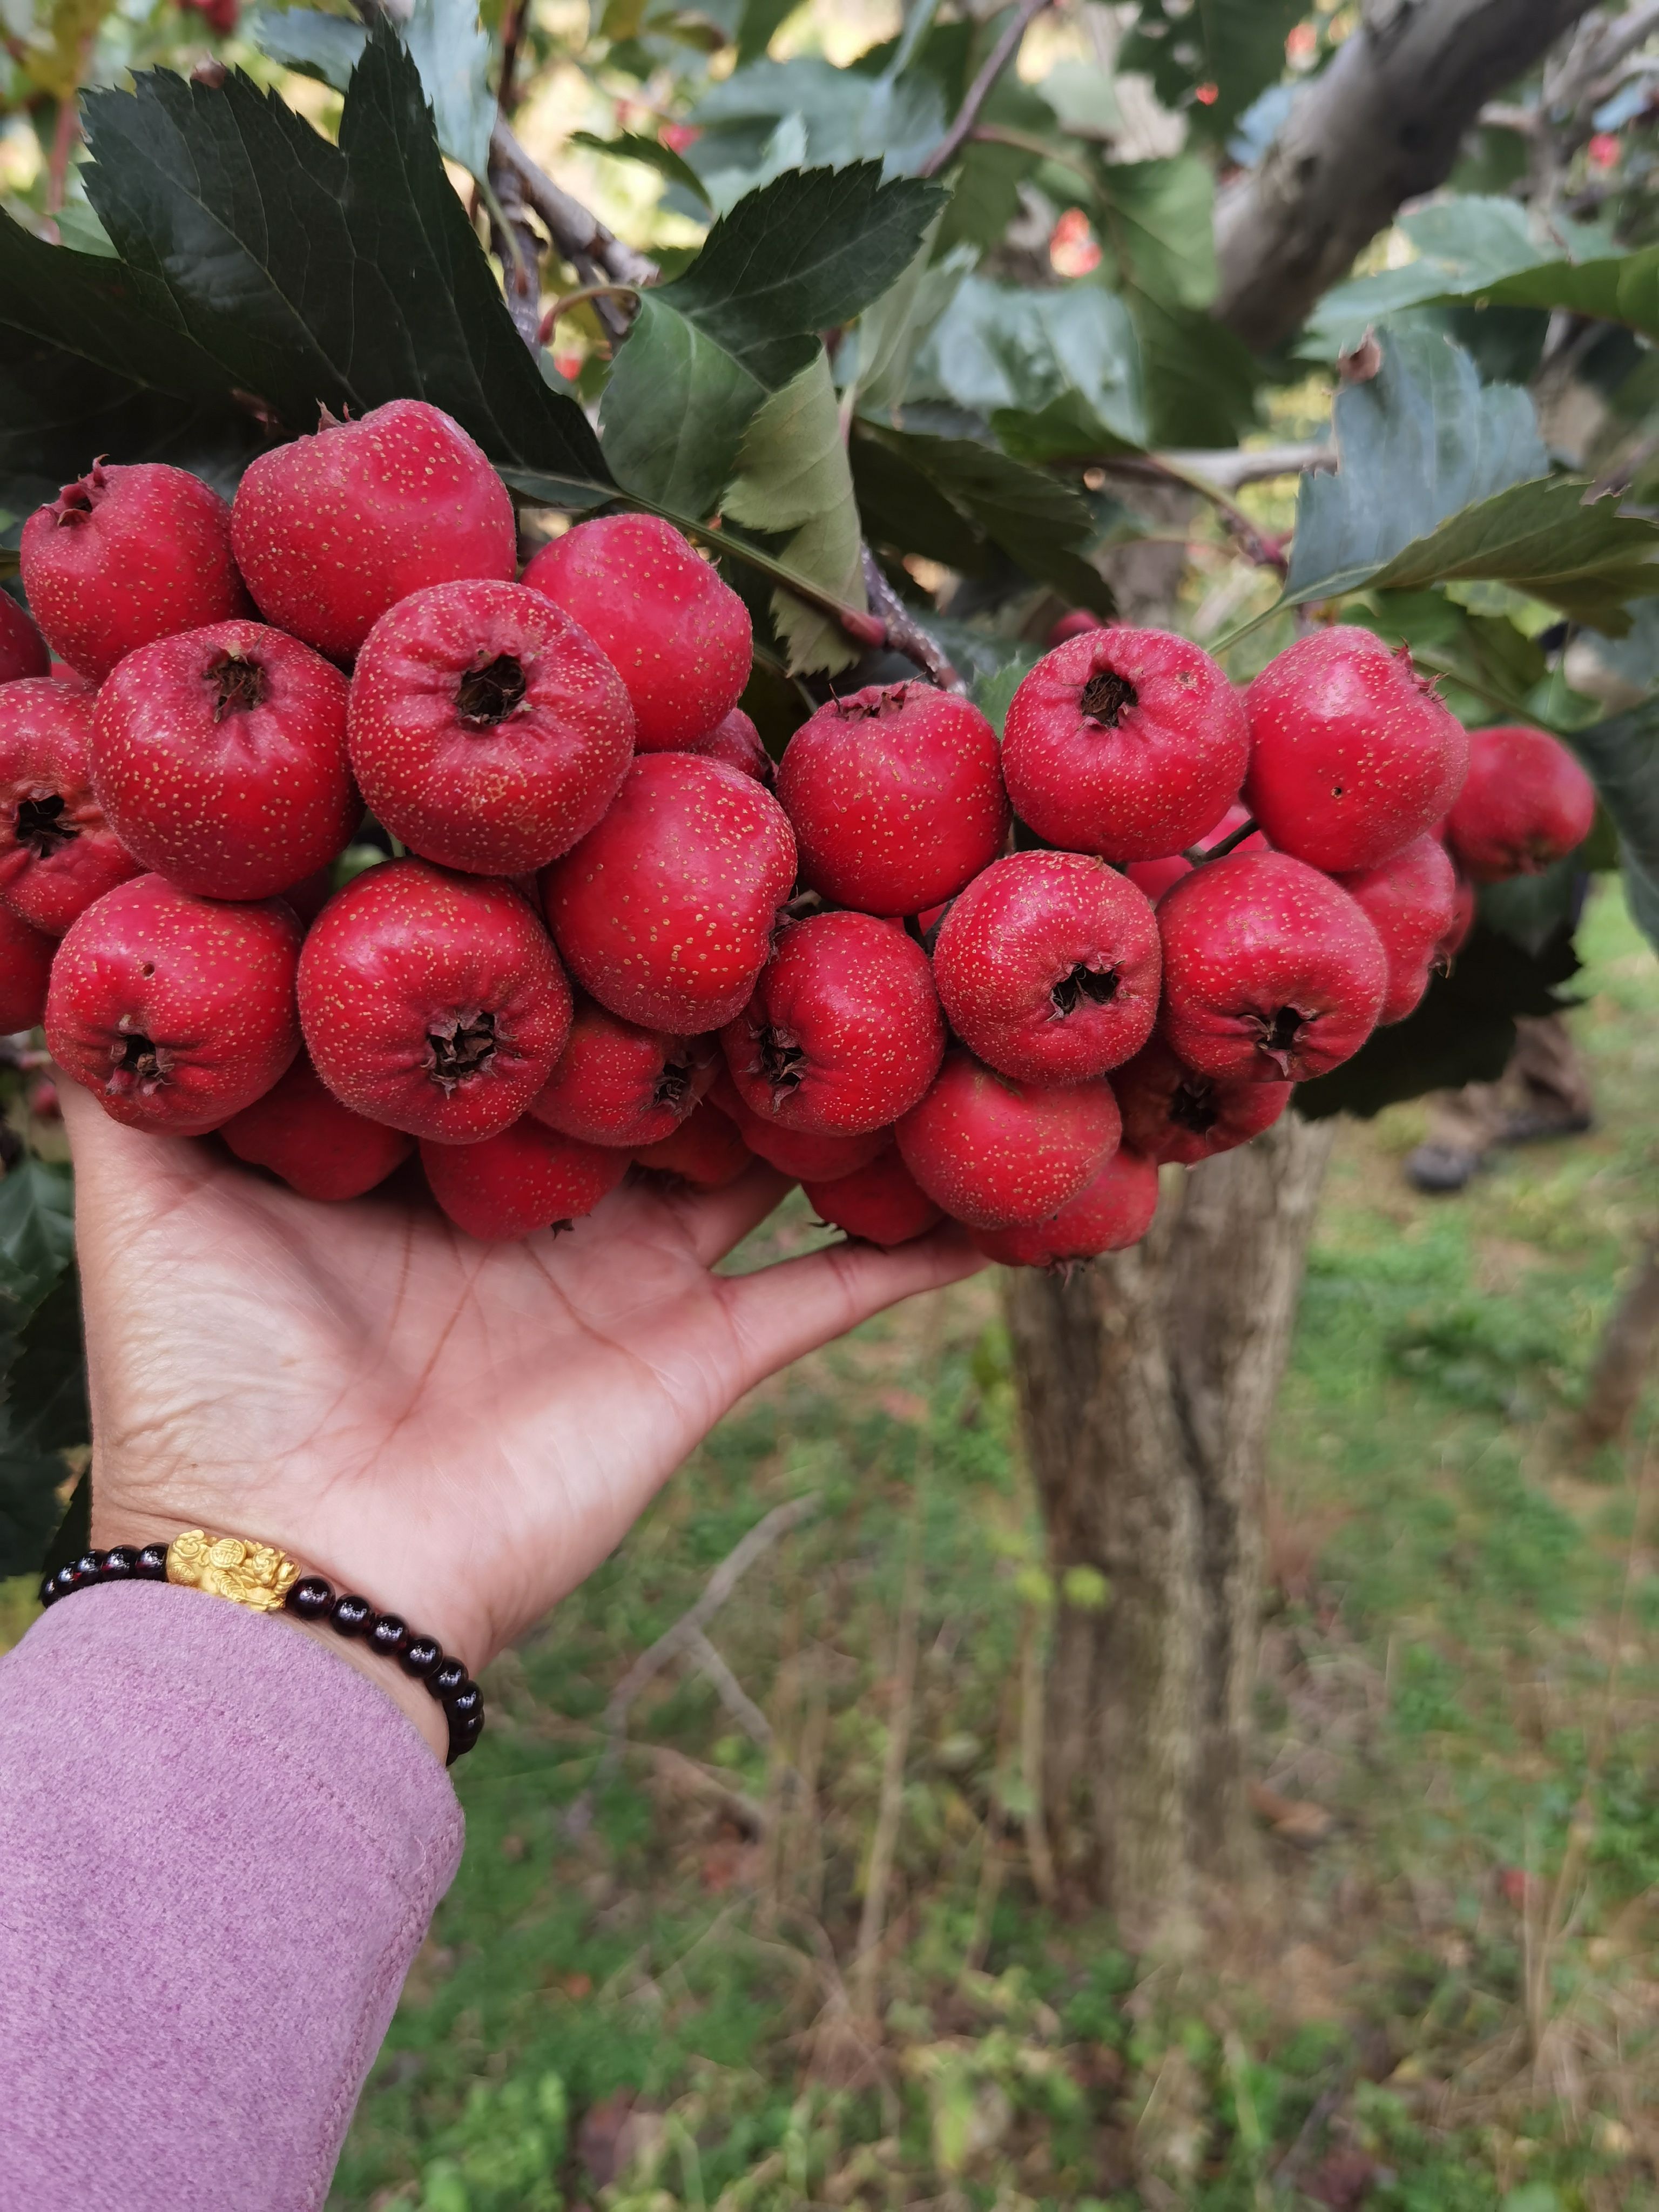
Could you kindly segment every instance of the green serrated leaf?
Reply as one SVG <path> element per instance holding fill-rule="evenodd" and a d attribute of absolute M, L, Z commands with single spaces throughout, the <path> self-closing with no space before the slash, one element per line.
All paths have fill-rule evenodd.
<path fill-rule="evenodd" d="M 861 532 L 828 356 L 820 344 L 808 367 L 757 409 L 743 440 L 737 473 L 724 498 L 724 512 L 737 523 L 770 532 L 791 532 L 781 555 L 789 566 L 843 603 L 862 609 L 866 605 L 860 557 Z M 787 649 L 790 673 L 836 670 L 850 664 L 857 653 L 834 618 L 781 588 L 771 600 L 774 622 Z"/>
<path fill-rule="evenodd" d="M 1230 331 L 1206 313 L 1176 306 L 1142 289 L 1131 295 L 1129 304 L 1138 338 L 1147 416 L 1146 442 L 1161 447 L 1211 449 L 1235 445 L 1256 422 L 1256 392 L 1263 373 L 1247 347 Z"/>
<path fill-rule="evenodd" d="M 1124 301 L 1099 283 L 1085 279 L 1050 289 L 1035 290 L 969 276 L 919 352 L 909 396 L 913 399 L 943 399 L 988 418 L 1001 412 L 1035 416 L 1065 398 L 1073 422 L 1091 417 L 1116 450 L 1141 448 L 1146 441 L 1139 346 Z"/>
<path fill-rule="evenodd" d="M 486 178 L 495 102 L 489 83 L 489 42 L 472 0 L 414 0 L 410 15 L 398 24 L 433 109 L 438 142 L 445 152 L 478 178 Z M 363 52 L 367 33 L 359 25 L 311 9 L 261 9 L 248 18 L 247 34 L 271 59 L 318 77 L 343 92 Z"/>
<path fill-rule="evenodd" d="M 90 1440 L 78 1277 L 70 1266 L 40 1301 L 20 1334 L 18 1354 L 9 1377 L 3 1410 L 15 1448 L 30 1452 L 54 1452 L 84 1444 Z"/>
<path fill-rule="evenodd" d="M 1118 261 L 1121 281 L 1177 308 L 1202 309 L 1213 299 L 1218 279 L 1213 234 L 1213 178 L 1209 164 L 1194 155 L 1129 164 L 1098 164 L 1097 170 L 1102 231 Z"/>
<path fill-rule="evenodd" d="M 974 263 L 972 249 L 960 246 L 936 262 L 932 257 L 939 225 L 936 218 L 916 255 L 888 290 L 862 313 L 854 331 L 838 351 L 836 366 L 841 383 L 850 389 L 849 407 L 871 414 L 896 412 L 906 395 L 918 350 L 945 311 Z"/>
<path fill-rule="evenodd" d="M 943 134 L 948 119 L 941 88 L 932 77 L 912 71 L 896 80 L 869 77 L 811 55 L 781 62 L 758 60 L 708 88 L 690 117 L 703 134 L 692 150 L 694 166 L 708 179 L 719 170 L 753 168 L 765 143 L 784 118 L 798 117 L 803 135 L 801 161 L 836 166 L 877 161 L 890 177 L 915 169 Z"/>
<path fill-rule="evenodd" d="M 1306 0 L 1201 0 L 1187 8 L 1167 0 L 1142 0 L 1138 21 L 1117 55 L 1119 70 L 1149 72 L 1159 100 L 1186 113 L 1193 128 L 1222 137 L 1261 91 L 1279 80 L 1285 70 L 1285 41 L 1291 27 L 1308 12 Z M 1201 85 L 1214 94 L 1206 102 L 1194 97 Z"/>
<path fill-rule="evenodd" d="M 1380 588 L 1419 588 L 1432 582 L 1466 578 L 1489 578 L 1509 582 L 1579 620 L 1594 623 L 1615 635 L 1623 627 L 1617 611 L 1625 602 L 1659 589 L 1659 526 L 1644 517 L 1620 515 L 1611 499 L 1584 506 L 1583 479 L 1538 479 L 1514 486 L 1451 516 L 1428 536 L 1408 545 L 1368 579 Z M 1303 597 L 1326 596 L 1316 589 Z"/>
<path fill-rule="evenodd" d="M 1401 325 L 1381 333 L 1382 362 L 1375 378 L 1343 389 L 1334 407 L 1334 431 L 1341 464 L 1335 474 L 1306 474 L 1301 480 L 1285 603 L 1293 604 L 1364 587 L 1451 515 L 1524 479 L 1544 475 L 1547 465 L 1528 396 L 1510 386 L 1482 386 L 1468 355 L 1435 333 Z M 1422 576 L 1404 571 L 1388 579 L 1404 588 L 1438 580 L 1439 570 Z M 1470 574 L 1503 572 L 1471 568 Z"/>
<path fill-rule="evenodd" d="M 568 481 L 575 505 L 608 492 L 611 482 L 591 428 L 574 401 L 549 386 L 512 325 L 492 272 L 441 163 L 419 73 L 404 45 L 382 23 L 371 34 L 346 96 L 337 147 L 240 74 L 213 88 L 155 71 L 137 77 L 135 92 L 89 94 L 86 123 L 94 159 L 83 173 L 88 195 L 125 260 L 165 291 L 174 316 L 229 386 L 254 396 L 293 432 L 314 427 L 318 403 L 360 413 L 392 397 L 422 397 L 455 416 L 496 463 Z"/>
<path fill-rule="evenodd" d="M 63 1460 L 53 1455 L 13 1449 L 6 1439 L 3 1414 L 0 1413 L 0 1577 L 38 1574 L 61 1513 L 58 1492 L 68 1473 Z"/>
<path fill-rule="evenodd" d="M 41 1303 L 70 1264 L 73 1255 L 72 1182 L 67 1172 L 26 1157 L 0 1181 L 0 1299 L 16 1327 Z"/>
<path fill-rule="evenodd" d="M 1000 738 L 1013 695 L 1033 664 L 1030 656 L 1023 656 L 978 678 L 970 688 L 973 702 L 989 720 Z"/>
<path fill-rule="evenodd" d="M 622 132 L 609 141 L 585 130 L 569 133 L 569 143 L 603 155 L 649 167 L 668 182 L 682 188 L 707 205 L 711 205 L 703 182 L 686 161 L 662 141 L 635 133 Z"/>
<path fill-rule="evenodd" d="M 1618 832 L 1621 862 L 1632 915 L 1651 944 L 1659 949 L 1659 700 L 1650 699 L 1625 714 L 1565 733 L 1564 741 L 1577 754 L 1596 786 L 1601 800 Z"/>

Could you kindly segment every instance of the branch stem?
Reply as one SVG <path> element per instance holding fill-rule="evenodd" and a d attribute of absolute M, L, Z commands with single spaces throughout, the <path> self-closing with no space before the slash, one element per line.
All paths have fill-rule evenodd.
<path fill-rule="evenodd" d="M 1031 22 L 1049 3 L 1049 0 L 1022 0 L 965 95 L 961 110 L 942 139 L 921 164 L 920 173 L 924 178 L 937 175 L 952 162 L 975 127 L 981 112 L 1001 75 L 1015 56 Z"/>

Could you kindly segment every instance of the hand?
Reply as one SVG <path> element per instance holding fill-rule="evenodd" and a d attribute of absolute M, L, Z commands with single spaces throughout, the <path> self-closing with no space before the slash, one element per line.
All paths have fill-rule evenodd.
<path fill-rule="evenodd" d="M 470 1241 L 402 1184 L 343 1206 L 312 1203 L 234 1164 L 214 1143 L 155 1139 L 118 1127 L 83 1093 L 65 1084 L 63 1104 L 72 1140 L 94 1440 L 93 1527 L 98 1545 L 166 1540 L 190 1525 L 261 1538 L 437 1638 L 476 1671 L 592 1571 L 714 1422 L 762 1378 L 899 1299 L 966 1276 L 983 1264 L 960 1231 L 943 1231 L 891 1253 L 841 1244 L 738 1278 L 709 1272 L 779 1202 L 787 1182 L 760 1166 L 713 1195 L 625 1184 L 570 1232 L 490 1247 Z"/>

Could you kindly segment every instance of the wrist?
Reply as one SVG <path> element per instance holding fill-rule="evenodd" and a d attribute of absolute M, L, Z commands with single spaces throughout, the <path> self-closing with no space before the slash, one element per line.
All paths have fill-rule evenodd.
<path fill-rule="evenodd" d="M 289 1605 L 278 1605 L 264 1615 L 279 1628 L 301 1634 L 374 1684 L 409 1718 L 441 1763 L 447 1763 L 452 1743 L 448 1716 L 422 1680 L 410 1675 L 396 1661 L 353 1638 L 341 1635 L 325 1620 L 305 1618 Z M 91 1528 L 94 1548 L 104 1553 L 123 1545 L 140 1552 L 147 1547 L 168 1547 L 187 1525 L 178 1517 L 99 1507 L 95 1492 Z M 301 1576 L 325 1571 L 308 1560 L 298 1561 Z"/>

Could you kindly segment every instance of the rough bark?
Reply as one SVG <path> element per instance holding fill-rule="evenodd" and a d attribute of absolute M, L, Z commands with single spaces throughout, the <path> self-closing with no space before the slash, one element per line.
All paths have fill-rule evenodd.
<path fill-rule="evenodd" d="M 1580 1425 L 1586 1441 L 1595 1445 L 1609 1442 L 1624 1434 L 1634 1413 L 1659 1346 L 1659 1237 L 1650 1239 L 1607 1327 L 1590 1378 Z"/>
<path fill-rule="evenodd" d="M 1195 1869 L 1236 1873 L 1248 1842 L 1244 1763 L 1261 1582 L 1261 1486 L 1271 1415 L 1289 1346 L 1305 1250 L 1332 1131 L 1289 1116 L 1263 1138 L 1175 1182 L 1146 1243 L 1064 1281 L 1036 1273 L 1011 1275 L 1006 1300 L 1030 1459 L 1043 1510 L 1058 1598 L 1048 1683 L 1043 1790 L 1058 1875 L 1072 1894 L 1107 1904 L 1133 1938 L 1148 1938 L 1182 1909 Z M 1090 1577 L 1066 1578 L 1077 1567 L 1105 1577 L 1105 1603 Z"/>
<path fill-rule="evenodd" d="M 1324 71 L 1302 90 L 1277 141 L 1255 171 L 1220 203 L 1216 224 L 1220 278 L 1215 313 L 1255 349 L 1266 351 L 1298 327 L 1321 293 L 1344 276 L 1358 251 L 1390 221 L 1401 204 L 1443 183 L 1483 103 L 1530 70 L 1551 45 L 1589 9 L 1589 0 L 1363 0 L 1362 21 Z"/>

